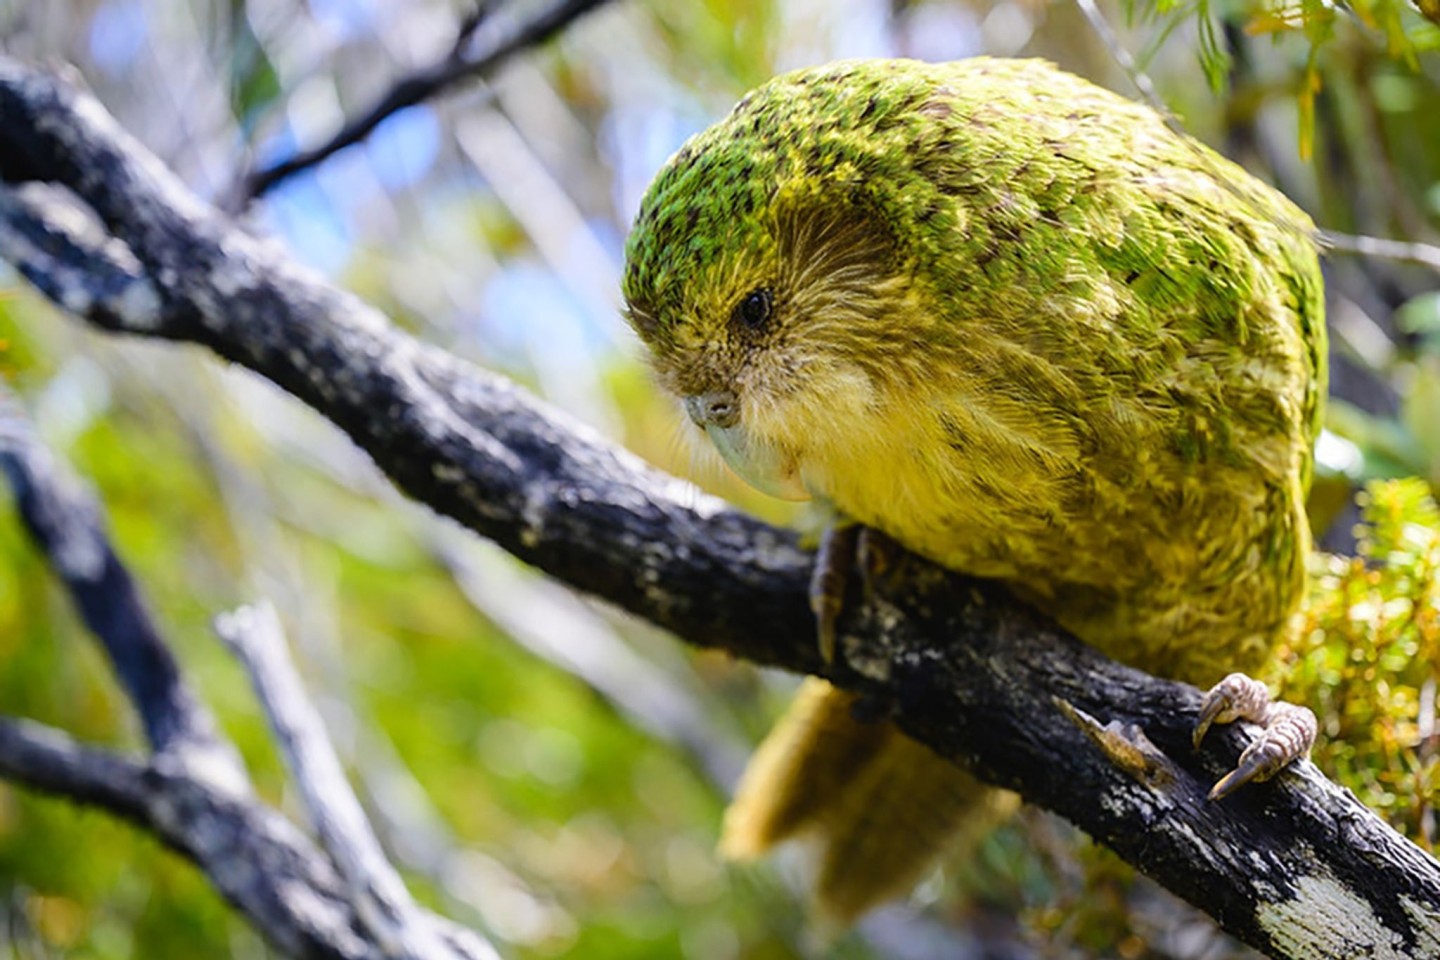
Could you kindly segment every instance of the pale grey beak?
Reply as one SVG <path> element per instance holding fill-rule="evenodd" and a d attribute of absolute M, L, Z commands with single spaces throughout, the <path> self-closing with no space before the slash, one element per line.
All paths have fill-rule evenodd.
<path fill-rule="evenodd" d="M 683 398 L 684 407 L 691 420 L 704 431 L 728 465 L 745 481 L 765 493 L 785 499 L 798 500 L 809 499 L 810 495 L 803 483 L 792 459 L 783 457 L 771 446 L 756 445 L 740 420 L 739 398 L 733 391 L 719 390 Z"/>
<path fill-rule="evenodd" d="M 720 390 L 698 395 L 686 396 L 683 402 L 688 415 L 697 426 L 703 429 L 714 427 L 724 429 L 734 426 L 738 422 L 740 410 L 738 398 L 731 390 Z"/>

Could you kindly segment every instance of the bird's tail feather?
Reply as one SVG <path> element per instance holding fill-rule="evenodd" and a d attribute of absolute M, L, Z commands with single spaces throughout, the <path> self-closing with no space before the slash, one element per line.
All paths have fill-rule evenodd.
<path fill-rule="evenodd" d="M 972 844 L 1016 806 L 1013 795 L 987 787 L 886 722 L 863 722 L 852 716 L 855 697 L 814 678 L 805 681 L 790 708 L 753 756 L 726 816 L 719 850 L 728 858 L 742 860 L 757 858 L 791 837 L 812 840 L 818 848 L 813 902 L 817 920 L 826 927 L 843 930 L 871 908 L 914 887 L 943 855 Z"/>

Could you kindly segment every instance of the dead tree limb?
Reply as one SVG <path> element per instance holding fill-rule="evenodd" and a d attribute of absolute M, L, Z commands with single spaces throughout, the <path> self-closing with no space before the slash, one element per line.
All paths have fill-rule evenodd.
<path fill-rule="evenodd" d="M 218 736 L 214 719 L 183 682 L 176 660 L 164 641 L 134 581 L 111 547 L 96 504 L 66 475 L 34 434 L 7 389 L 0 385 L 0 469 L 9 483 L 22 523 L 64 585 L 86 625 L 100 641 L 141 720 L 151 748 L 158 755 L 215 779 L 241 787 L 246 781 L 237 752 Z"/>
<path fill-rule="evenodd" d="M 150 833 L 204 870 L 211 883 L 277 948 L 290 957 L 335 960 L 382 960 L 387 956 L 365 938 L 334 867 L 292 823 L 263 804 L 179 771 L 166 771 L 141 758 L 127 757 L 79 744 L 61 732 L 34 723 L 0 718 L 0 775 L 10 781 L 102 809 Z"/>
<path fill-rule="evenodd" d="M 311 805 L 312 819 L 332 827 L 320 832 L 323 849 L 254 795 L 234 745 L 222 737 L 207 710 L 193 694 L 134 581 L 109 542 L 99 505 L 65 472 L 34 435 L 13 400 L 0 392 L 0 469 L 9 481 L 21 520 L 108 656 L 143 724 L 152 753 L 136 758 L 81 745 L 59 731 L 28 721 L 0 717 L 0 777 L 105 810 L 148 831 L 201 867 L 217 890 L 270 942 L 290 956 L 320 960 L 495 960 L 495 951 L 478 934 L 415 907 L 382 853 L 336 763 L 295 764 L 294 774 L 308 800 L 323 789 L 325 802 Z M 328 742 L 291 667 L 284 711 L 277 716 L 268 697 L 261 697 L 278 728 L 285 717 L 304 715 L 308 754 L 328 752 Z M 289 668 L 284 653 L 273 640 L 267 651 L 268 676 Z M 326 804 L 346 805 L 349 816 L 336 827 Z M 250 636 L 240 625 L 255 622 L 234 615 L 226 621 L 232 634 Z M 257 678 L 256 686 L 263 695 L 276 684 Z M 346 855 L 358 847 L 365 857 Z"/>
<path fill-rule="evenodd" d="M 1252 946 L 1286 958 L 1440 957 L 1440 866 L 1308 764 L 1220 803 L 1204 800 L 1209 784 L 1232 763 L 1249 734 L 1229 729 L 1198 753 L 1188 743 L 1199 692 L 1111 662 L 1023 608 L 1000 588 L 905 558 L 840 624 L 842 657 L 828 667 L 818 657 L 804 593 L 811 560 L 795 538 L 685 489 L 509 384 L 396 331 L 373 309 L 320 281 L 195 199 L 88 97 L 48 74 L 0 61 L 0 253 L 59 305 L 99 328 L 202 345 L 273 380 L 342 428 L 404 491 L 579 590 L 604 598 L 691 641 L 764 664 L 828 676 L 938 752 L 1068 818 Z M 1116 763 L 1088 714 L 1137 747 L 1129 763 Z"/>

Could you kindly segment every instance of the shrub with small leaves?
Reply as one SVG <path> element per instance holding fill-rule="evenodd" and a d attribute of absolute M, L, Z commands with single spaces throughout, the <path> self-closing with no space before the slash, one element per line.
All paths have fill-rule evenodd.
<path fill-rule="evenodd" d="M 1310 706 L 1320 719 L 1320 735 L 1312 757 L 1319 767 L 1415 842 L 1433 852 L 1437 839 L 1435 806 L 1440 797 L 1440 734 L 1437 730 L 1436 689 L 1440 666 L 1440 512 L 1426 482 L 1418 479 L 1371 481 L 1360 496 L 1362 523 L 1358 531 L 1358 557 L 1314 555 L 1309 601 L 1285 647 L 1275 661 L 1277 684 L 1284 699 Z"/>

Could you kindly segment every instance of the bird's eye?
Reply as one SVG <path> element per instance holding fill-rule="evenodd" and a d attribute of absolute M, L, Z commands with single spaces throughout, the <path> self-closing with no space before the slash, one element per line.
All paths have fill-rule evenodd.
<path fill-rule="evenodd" d="M 753 291 L 746 295 L 735 308 L 733 316 L 738 323 L 752 330 L 760 329 L 769 318 L 772 310 L 772 295 L 768 289 L 761 288 Z"/>

